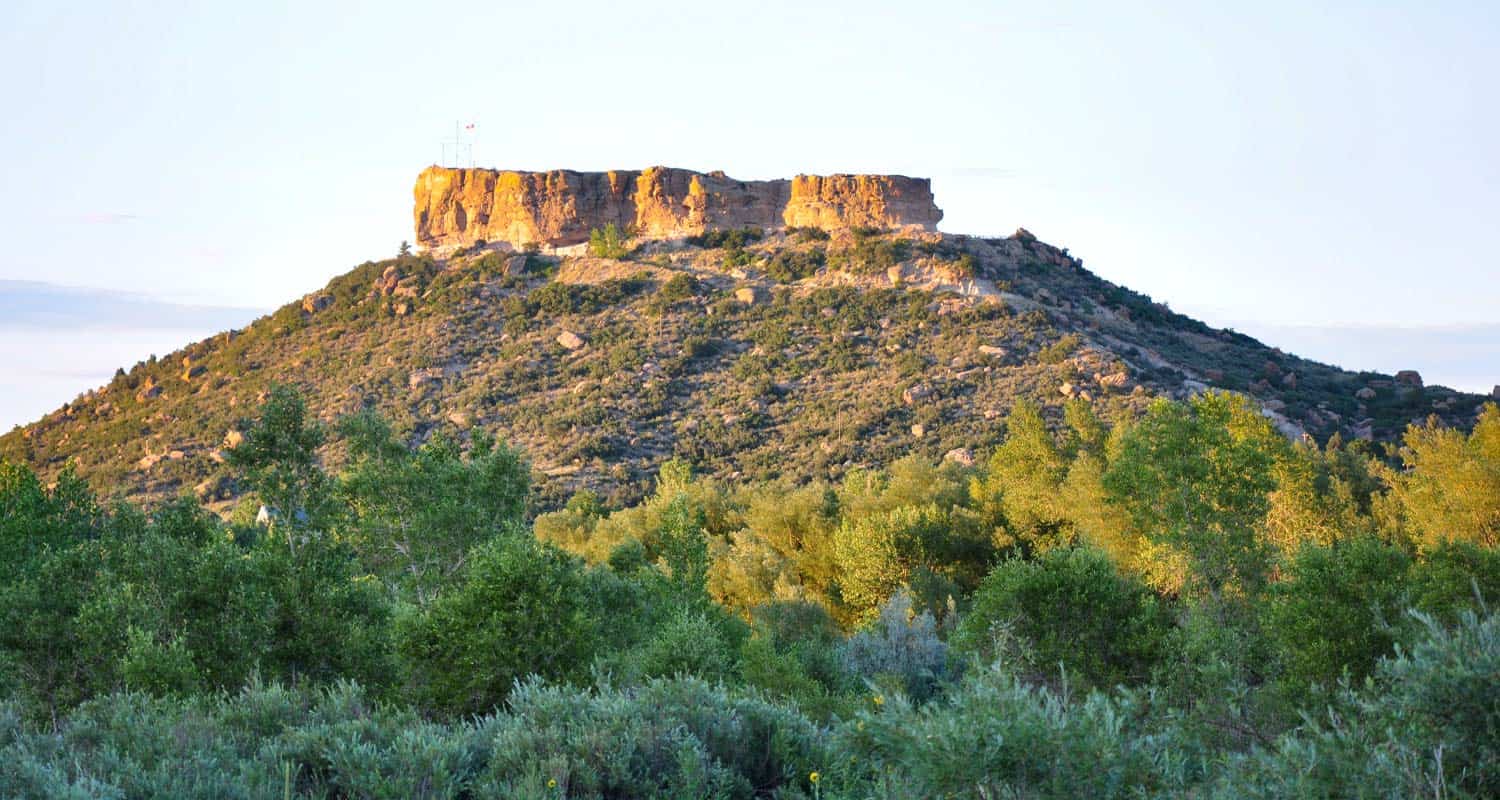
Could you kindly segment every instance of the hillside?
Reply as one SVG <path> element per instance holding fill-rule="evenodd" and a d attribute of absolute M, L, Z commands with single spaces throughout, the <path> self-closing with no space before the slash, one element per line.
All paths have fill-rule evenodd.
<path fill-rule="evenodd" d="M 687 458 L 707 474 L 755 480 L 835 478 L 854 466 L 887 463 L 907 453 L 964 460 L 993 448 L 1002 432 L 999 421 L 1018 398 L 1036 398 L 1054 416 L 1070 396 L 1091 400 L 1105 416 L 1130 415 L 1158 396 L 1180 397 L 1212 386 L 1250 394 L 1286 434 L 1388 440 L 1410 422 L 1434 413 L 1453 425 L 1470 426 L 1483 398 L 1420 385 L 1420 377 L 1347 372 L 1286 354 L 1232 331 L 1214 329 L 1089 273 L 1078 260 L 1022 231 L 1001 240 L 942 234 L 911 225 L 882 230 L 861 227 L 716 229 L 710 223 L 701 235 L 635 241 L 614 259 L 588 255 L 581 247 L 531 247 L 519 254 L 480 241 L 364 264 L 254 323 L 119 372 L 109 384 L 0 439 L 0 455 L 53 476 L 68 462 L 97 489 L 155 498 L 191 491 L 209 503 L 229 503 L 238 493 L 222 464 L 240 418 L 250 414 L 274 382 L 296 383 L 325 420 L 370 406 L 386 414 L 411 441 L 483 430 L 525 449 L 537 472 L 540 501 L 550 506 L 585 486 L 620 504 L 639 497 L 646 477 L 671 456 Z"/>

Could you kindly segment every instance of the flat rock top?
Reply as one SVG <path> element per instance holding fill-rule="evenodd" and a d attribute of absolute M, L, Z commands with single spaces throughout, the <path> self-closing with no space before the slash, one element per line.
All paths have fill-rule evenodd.
<path fill-rule="evenodd" d="M 857 227 L 934 229 L 943 214 L 934 202 L 929 179 L 894 175 L 806 175 L 767 181 L 739 181 L 719 172 L 704 173 L 667 167 L 601 172 L 554 171 L 538 172 L 433 166 L 419 174 L 414 190 L 416 240 L 427 248 L 453 248 L 483 242 L 518 247 L 533 243 L 556 248 L 586 242 L 590 231 L 610 224 L 632 229 L 637 237 L 649 239 L 679 238 L 719 229 L 806 227 L 832 229 Z"/>

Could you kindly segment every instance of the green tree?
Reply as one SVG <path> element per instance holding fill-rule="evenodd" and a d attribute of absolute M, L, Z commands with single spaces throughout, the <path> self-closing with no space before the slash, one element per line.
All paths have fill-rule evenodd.
<path fill-rule="evenodd" d="M 272 387 L 257 419 L 242 422 L 244 440 L 229 451 L 228 462 L 242 473 L 247 483 L 273 512 L 272 530 L 284 532 L 288 549 L 295 553 L 300 533 L 314 524 L 326 511 L 326 477 L 318 464 L 317 449 L 324 443 L 325 431 L 320 423 L 309 419 L 304 401 L 295 388 L 279 384 Z"/>
<path fill-rule="evenodd" d="M 673 587 L 685 603 L 707 601 L 706 587 L 710 559 L 703 512 L 689 504 L 685 497 L 679 495 L 669 503 L 664 512 L 657 537 L 662 560 Z"/>
<path fill-rule="evenodd" d="M 565 553 L 525 536 L 492 539 L 471 553 L 462 583 L 443 593 L 425 609 L 402 624 L 397 647 L 407 664 L 413 695 L 428 706 L 452 713 L 483 713 L 502 703 L 517 680 L 533 673 L 551 681 L 581 678 L 596 647 L 596 623 L 587 613 L 585 573 L 580 563 Z"/>
<path fill-rule="evenodd" d="M 1289 445 L 1244 397 L 1212 391 L 1183 404 L 1162 400 L 1153 404 L 1144 417 L 1115 440 L 1104 484 L 1113 501 L 1128 511 L 1136 531 L 1153 541 L 1178 549 L 1190 560 L 1192 584 L 1216 597 L 1231 585 L 1242 591 L 1254 592 L 1264 583 L 1269 552 L 1258 532 L 1269 507 L 1268 495 L 1275 486 L 1274 466 L 1285 454 Z"/>
<path fill-rule="evenodd" d="M 1060 491 L 1068 471 L 1068 460 L 1060 450 L 1037 406 L 1024 399 L 1016 404 L 1007 419 L 1005 440 L 990 458 L 985 475 L 972 481 L 970 493 L 979 508 L 996 525 L 995 542 L 1000 547 L 1018 547 L 1026 554 L 1069 543 L 1073 533 Z"/>
<path fill-rule="evenodd" d="M 1489 547 L 1500 547 L 1500 405 L 1486 403 L 1471 433 L 1442 427 L 1434 417 L 1425 424 L 1408 426 L 1399 455 L 1405 470 L 1388 473 L 1390 496 L 1399 516 L 1423 547 L 1431 547 L 1448 538 Z"/>
<path fill-rule="evenodd" d="M 1392 652 L 1407 603 L 1407 573 L 1412 561 L 1404 551 L 1368 535 L 1328 544 L 1306 543 L 1295 554 L 1281 580 L 1270 587 L 1262 612 L 1265 621 L 1262 627 L 1273 643 L 1283 679 L 1294 696 L 1303 697 L 1309 684 L 1318 683 L 1330 689 L 1345 671 L 1358 681 L 1372 672 L 1378 659 Z"/>
<path fill-rule="evenodd" d="M 623 229 L 614 223 L 610 223 L 602 228 L 591 229 L 588 247 L 588 252 L 591 256 L 618 260 L 626 257 L 630 253 L 629 242 L 631 235 L 627 229 Z"/>
<path fill-rule="evenodd" d="M 469 549 L 493 537 L 522 527 L 529 488 L 529 467 L 517 452 L 477 433 L 467 457 L 454 441 L 440 434 L 413 452 L 396 439 L 388 423 L 370 411 L 344 419 L 339 426 L 349 444 L 353 466 L 338 478 L 338 492 L 349 513 L 344 538 L 353 544 L 365 564 L 390 584 L 407 588 L 419 603 L 425 603 L 460 570 Z"/>
<path fill-rule="evenodd" d="M 1145 681 L 1163 653 L 1172 621 L 1165 607 L 1140 580 L 1120 573 L 1105 552 L 1089 548 L 1057 548 L 1032 561 L 1010 559 L 996 567 L 976 593 L 952 640 L 957 648 L 987 660 L 1012 659 L 1011 668 L 1048 674 L 1061 664 L 1070 680 L 1081 678 L 1086 685 L 1101 686 Z"/>

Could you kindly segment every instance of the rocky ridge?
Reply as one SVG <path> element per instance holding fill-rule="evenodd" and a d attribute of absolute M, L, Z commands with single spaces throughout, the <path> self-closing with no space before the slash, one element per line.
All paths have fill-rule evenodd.
<path fill-rule="evenodd" d="M 416 238 L 424 248 L 441 251 L 483 242 L 517 249 L 532 244 L 550 248 L 571 246 L 587 241 L 591 230 L 611 224 L 631 229 L 639 239 L 670 239 L 735 228 L 781 229 L 786 227 L 912 229 L 933 230 L 943 214 L 934 201 L 929 179 L 890 175 L 800 175 L 789 180 L 739 181 L 719 172 L 704 173 L 658 166 L 639 171 L 580 172 L 565 170 L 534 172 L 432 167 L 419 174 L 414 189 Z"/>

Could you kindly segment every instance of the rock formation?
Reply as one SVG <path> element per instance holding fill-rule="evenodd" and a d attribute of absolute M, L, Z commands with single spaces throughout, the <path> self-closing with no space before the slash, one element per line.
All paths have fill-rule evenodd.
<path fill-rule="evenodd" d="M 649 239 L 679 238 L 714 230 L 751 226 L 765 228 L 808 226 L 830 229 L 860 226 L 933 230 L 943 214 L 935 205 L 929 179 L 882 175 L 798 176 L 790 180 L 738 181 L 719 172 L 703 173 L 657 166 L 641 171 L 579 172 L 569 171 L 527 172 L 431 167 L 420 173 L 414 189 L 416 239 L 424 248 L 437 249 L 471 245 L 481 240 L 492 244 L 566 246 L 587 242 L 591 230 L 611 224 L 633 228 L 638 237 Z"/>

